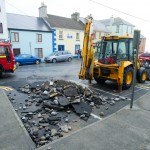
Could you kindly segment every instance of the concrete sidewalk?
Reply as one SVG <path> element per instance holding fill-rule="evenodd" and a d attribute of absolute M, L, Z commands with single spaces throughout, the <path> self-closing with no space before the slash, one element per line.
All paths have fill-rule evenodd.
<path fill-rule="evenodd" d="M 42 147 L 38 150 L 46 150 L 48 146 L 50 146 L 55 150 L 150 150 L 150 93 L 148 93 L 140 98 L 139 100 L 134 103 L 134 107 L 131 111 L 128 106 L 124 108 L 115 114 L 101 121 L 99 121 L 67 137 L 54 142 L 51 144 Z"/>
<path fill-rule="evenodd" d="M 28 134 L 19 118 L 16 114 L 12 106 L 5 93 L 1 90 L 0 91 L 0 150 L 32 150 L 35 146 Z"/>
<path fill-rule="evenodd" d="M 47 150 L 48 147 L 51 146 L 53 150 L 150 150 L 150 92 L 143 96 L 137 101 L 134 104 L 134 109 L 130 110 L 128 106 L 114 114 L 109 117 L 88 126 L 68 136 L 48 144 L 38 149 L 39 150 Z M 16 114 L 14 110 L 5 93 L 0 89 L 0 103 L 1 101 L 0 108 L 0 150 L 32 150 L 35 146 L 24 127 L 22 123 Z"/>

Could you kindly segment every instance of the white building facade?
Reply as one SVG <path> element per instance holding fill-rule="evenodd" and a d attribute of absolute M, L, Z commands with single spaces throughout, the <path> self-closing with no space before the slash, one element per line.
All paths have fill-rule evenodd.
<path fill-rule="evenodd" d="M 8 39 L 8 35 L 7 24 L 6 13 L 5 4 L 5 0 L 0 0 L 0 39 Z"/>

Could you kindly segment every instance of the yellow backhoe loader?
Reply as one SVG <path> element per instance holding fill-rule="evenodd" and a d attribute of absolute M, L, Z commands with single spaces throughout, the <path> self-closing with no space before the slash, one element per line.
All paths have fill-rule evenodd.
<path fill-rule="evenodd" d="M 79 75 L 79 79 L 85 79 L 89 80 L 90 83 L 94 78 L 97 83 L 101 84 L 108 80 L 116 81 L 118 85 L 119 90 L 126 89 L 130 88 L 132 84 L 133 78 L 133 73 L 135 62 L 135 57 L 133 47 L 133 38 L 128 36 L 106 36 L 102 37 L 101 41 L 96 43 L 93 43 L 93 18 L 89 15 L 86 19 L 84 38 L 83 45 L 82 58 L 81 67 Z M 147 72 L 145 68 L 140 67 L 140 63 L 141 62 L 137 61 L 137 72 L 136 76 L 138 82 L 143 83 L 147 78 Z M 94 54 L 94 49 L 95 47 L 97 56 L 97 60 L 95 59 Z"/>

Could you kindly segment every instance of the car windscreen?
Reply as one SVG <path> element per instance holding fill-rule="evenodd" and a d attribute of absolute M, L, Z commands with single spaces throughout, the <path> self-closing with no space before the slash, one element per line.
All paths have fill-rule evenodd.
<path fill-rule="evenodd" d="M 57 52 L 54 52 L 49 55 L 49 56 L 53 56 L 57 54 Z"/>

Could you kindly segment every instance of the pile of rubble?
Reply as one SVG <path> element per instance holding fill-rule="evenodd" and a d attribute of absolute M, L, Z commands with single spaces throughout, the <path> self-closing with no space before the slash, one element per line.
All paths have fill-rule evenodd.
<path fill-rule="evenodd" d="M 107 103 L 111 105 L 114 105 L 116 101 L 127 99 L 122 97 L 109 98 L 91 91 L 89 88 L 84 88 L 81 86 L 74 83 L 62 80 L 57 80 L 55 81 L 48 81 L 39 83 L 27 84 L 21 87 L 20 86 L 20 91 L 28 95 L 28 99 L 26 99 L 24 105 L 19 107 L 16 111 L 21 111 L 21 118 L 25 126 L 31 137 L 38 147 L 45 144 L 50 142 L 57 138 L 62 137 L 64 134 L 69 132 L 73 128 L 68 124 L 74 120 L 70 120 L 68 116 L 73 112 L 77 114 L 83 120 L 87 121 L 92 111 L 92 108 L 96 107 L 97 109 L 100 105 L 104 105 Z"/>

